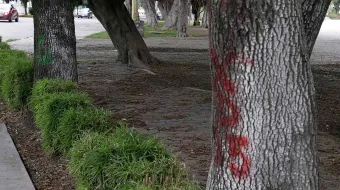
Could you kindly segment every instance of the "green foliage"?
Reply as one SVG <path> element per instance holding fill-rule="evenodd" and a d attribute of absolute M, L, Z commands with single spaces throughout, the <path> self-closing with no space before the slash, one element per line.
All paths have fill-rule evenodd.
<path fill-rule="evenodd" d="M 70 156 L 69 169 L 76 177 L 78 184 L 85 189 L 103 189 L 101 190 L 118 189 L 140 189 L 178 189 L 199 189 L 196 184 L 188 181 L 185 170 L 180 166 L 176 160 L 159 141 L 154 138 L 144 136 L 128 129 L 122 124 L 116 130 L 114 134 L 85 133 L 83 137 L 74 143 L 70 151 Z"/>
<path fill-rule="evenodd" d="M 45 94 L 63 92 L 76 92 L 77 90 L 77 84 L 71 81 L 64 80 L 58 79 L 43 79 L 38 81 L 34 84 L 34 86 L 30 102 L 31 106 L 33 109 L 33 111 L 37 111 L 34 108 L 38 109 L 42 99 L 40 98 Z"/>
<path fill-rule="evenodd" d="M 5 42 L 1 42 L 2 37 L 0 35 L 0 50 L 10 50 L 10 46 L 6 43 Z"/>
<path fill-rule="evenodd" d="M 33 62 L 30 60 L 25 60 L 19 61 L 19 60 L 14 64 L 12 64 L 12 66 L 7 68 L 1 86 L 2 97 L 3 97 L 10 107 L 18 109 L 24 106 L 28 101 L 29 96 L 30 96 L 33 84 L 33 76 L 34 72 L 33 67 Z"/>
<path fill-rule="evenodd" d="M 26 53 L 20 51 L 10 50 L 4 45 L 5 50 L 0 51 L 0 83 L 1 97 L 7 102 L 10 107 L 19 109 L 20 108 L 27 103 L 28 98 L 31 93 L 32 86 L 33 82 L 33 64 L 32 60 L 28 57 Z"/>
<path fill-rule="evenodd" d="M 35 121 L 38 127 L 42 130 L 43 142 L 43 147 L 48 151 L 52 153 L 59 152 L 58 147 L 58 142 L 56 138 L 60 119 L 65 112 L 69 109 L 73 108 L 90 107 L 92 106 L 92 101 L 86 94 L 77 92 L 69 93 L 62 92 L 60 93 L 47 93 L 40 96 L 40 103 L 35 105 L 33 109 L 35 113 Z"/>
<path fill-rule="evenodd" d="M 111 113 L 107 110 L 94 108 L 72 108 L 67 110 L 64 114 L 60 120 L 60 124 L 57 130 L 56 139 L 57 143 L 55 148 L 62 151 L 66 154 L 72 146 L 73 141 L 79 140 L 81 136 L 83 131 L 106 132 L 111 130 L 114 126 L 112 121 L 110 117 Z"/>

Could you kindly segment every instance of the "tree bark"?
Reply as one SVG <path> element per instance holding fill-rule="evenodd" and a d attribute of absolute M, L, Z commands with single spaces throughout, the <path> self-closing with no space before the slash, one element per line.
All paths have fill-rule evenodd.
<path fill-rule="evenodd" d="M 300 1 L 259 1 L 218 0 L 212 1 L 210 16 L 210 40 L 213 95 L 212 129 L 213 133 L 213 155 L 206 189 L 239 189 L 264 189 L 268 190 L 279 189 L 306 189 L 311 190 L 319 188 L 316 149 L 316 139 L 317 127 L 314 95 L 315 93 L 309 59 L 312 47 L 316 38 L 307 36 L 309 33 L 315 35 L 315 31 L 306 30 L 306 27 L 315 30 L 320 29 L 325 12 L 322 7 L 327 8 L 315 0 L 313 6 L 312 17 L 307 18 Z"/>
<path fill-rule="evenodd" d="M 167 16 L 165 20 L 165 23 L 163 27 L 164 30 L 168 30 L 173 29 L 173 30 L 177 29 L 178 22 L 179 18 L 180 10 L 179 4 L 180 0 L 174 0 L 172 4 L 171 9 Z"/>
<path fill-rule="evenodd" d="M 187 31 L 188 25 L 188 13 L 190 12 L 189 9 L 189 5 L 188 7 L 189 1 L 187 0 L 179 0 L 180 2 L 180 15 L 177 28 L 177 37 L 187 37 L 188 35 Z"/>
<path fill-rule="evenodd" d="M 155 1 L 153 0 L 141 0 L 141 6 L 144 8 L 146 16 L 147 22 L 148 25 L 153 27 L 157 25 L 158 24 L 157 17 L 157 13 L 155 7 Z"/>
<path fill-rule="evenodd" d="M 96 17 L 102 24 L 108 33 L 113 43 L 116 47 L 118 51 L 119 55 L 119 61 L 134 67 L 150 70 L 150 64 L 158 63 L 156 59 L 152 57 L 143 39 L 137 29 L 123 2 L 124 1 L 117 1 L 95 0 L 88 0 L 88 7 L 92 10 Z"/>
<path fill-rule="evenodd" d="M 33 0 L 34 20 L 34 76 L 35 80 L 46 78 L 58 78 L 77 81 L 76 47 L 76 43 L 74 19 L 73 13 L 74 3 L 68 0 L 53 1 L 47 0 Z"/>

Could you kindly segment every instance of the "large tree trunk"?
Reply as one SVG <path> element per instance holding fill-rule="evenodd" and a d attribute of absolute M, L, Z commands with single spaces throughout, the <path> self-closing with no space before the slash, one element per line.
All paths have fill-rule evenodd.
<path fill-rule="evenodd" d="M 206 189 L 236 189 L 241 190 L 248 189 L 306 189 L 311 190 L 319 188 L 316 151 L 316 138 L 317 128 L 313 81 L 309 59 L 318 31 L 311 31 L 307 29 L 319 30 L 328 5 L 330 1 L 306 0 L 309 9 L 302 8 L 302 1 L 259 1 L 251 0 L 246 3 L 236 0 L 217 0 L 212 2 L 211 10 L 210 35 L 211 60 L 213 92 L 213 156 Z M 308 18 L 305 10 L 311 11 Z M 313 34 L 313 37 L 307 36 Z"/>
<path fill-rule="evenodd" d="M 157 15 L 155 7 L 155 1 L 153 0 L 141 0 L 141 6 L 144 8 L 146 16 L 147 22 L 147 24 L 153 27 L 157 25 L 158 23 L 157 19 Z"/>
<path fill-rule="evenodd" d="M 67 0 L 53 1 L 47 0 L 33 0 L 34 20 L 34 58 L 35 80 L 46 78 L 58 78 L 77 81 L 76 47 L 75 29 L 73 12 L 74 6 L 74 2 Z"/>
<path fill-rule="evenodd" d="M 163 29 L 166 30 L 173 29 L 173 30 L 177 29 L 178 22 L 179 18 L 180 10 L 179 4 L 180 0 L 174 0 L 170 11 L 167 16 L 165 20 L 165 25 L 164 23 Z"/>
<path fill-rule="evenodd" d="M 204 11 L 202 19 L 202 27 L 204 28 L 208 28 L 209 26 L 209 21 L 208 16 L 209 16 L 208 12 L 208 8 L 207 7 L 209 6 L 205 5 L 207 6 L 204 6 Z"/>
<path fill-rule="evenodd" d="M 88 0 L 88 6 L 93 12 L 98 19 L 102 24 L 108 33 L 113 43 L 116 47 L 118 51 L 119 55 L 119 61 L 128 65 L 136 67 L 150 70 L 149 65 L 153 63 L 157 63 L 156 59 L 152 57 L 143 39 L 138 31 L 125 6 L 122 1 L 91 0 Z"/>
<path fill-rule="evenodd" d="M 188 3 L 189 5 L 189 1 L 187 0 L 179 0 L 180 2 L 180 15 L 177 28 L 177 37 L 187 37 L 188 35 L 187 31 L 188 25 L 188 13 L 190 13 Z"/>

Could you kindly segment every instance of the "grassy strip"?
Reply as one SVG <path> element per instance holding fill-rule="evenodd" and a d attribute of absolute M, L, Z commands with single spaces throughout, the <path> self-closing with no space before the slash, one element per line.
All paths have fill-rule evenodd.
<path fill-rule="evenodd" d="M 42 130 L 43 146 L 49 153 L 62 153 L 70 159 L 68 170 L 76 176 L 78 189 L 110 189 L 179 190 L 184 189 L 189 190 L 200 189 L 196 183 L 188 179 L 187 171 L 177 160 L 157 139 L 140 134 L 129 129 L 123 124 L 114 122 L 111 118 L 111 113 L 107 110 L 95 108 L 91 99 L 87 94 L 79 92 L 74 82 L 55 79 L 44 79 L 37 82 L 33 87 L 33 67 L 32 60 L 23 52 L 12 50 L 5 44 L 0 43 L 0 48 L 4 48 L 0 52 L 0 93 L 9 105 L 16 108 L 22 108 L 29 98 L 37 127 Z"/>
<path fill-rule="evenodd" d="M 145 25 L 144 32 L 144 36 L 147 37 L 175 37 L 177 33 L 177 31 L 175 30 L 162 30 L 162 28 L 164 25 L 164 21 L 159 21 L 159 25 L 155 27 Z M 110 38 L 107 32 L 105 31 L 103 32 L 101 32 L 93 34 L 88 36 L 88 38 Z"/>

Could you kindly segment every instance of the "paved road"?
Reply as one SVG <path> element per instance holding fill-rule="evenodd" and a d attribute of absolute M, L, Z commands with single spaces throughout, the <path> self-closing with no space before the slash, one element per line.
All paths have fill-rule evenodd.
<path fill-rule="evenodd" d="M 33 37 L 34 30 L 33 29 L 33 18 L 18 18 L 20 19 L 18 23 L 12 22 L 12 23 L 5 21 L 1 21 L 0 24 L 0 34 L 3 38 L 4 41 L 11 39 L 16 39 L 14 40 L 26 38 Z M 76 18 L 75 19 L 76 31 L 76 35 L 78 39 L 84 38 L 84 37 L 97 32 L 103 31 L 105 30 L 98 20 L 94 18 L 95 19 L 90 19 L 82 18 L 84 19 Z"/>
<path fill-rule="evenodd" d="M 321 29 L 316 43 L 314 49 L 311 59 L 312 64 L 340 64 L 340 20 L 330 20 L 326 18 L 323 24 Z M 10 43 L 13 48 L 23 50 L 29 52 L 33 52 L 33 18 L 21 18 L 20 22 L 16 23 L 0 22 L 0 35 L 2 35 L 4 40 L 13 39 L 21 39 Z M 75 18 L 76 28 L 76 33 L 77 39 L 81 39 L 90 34 L 102 31 L 104 31 L 104 29 L 97 19 L 81 19 Z M 208 43 L 206 43 L 206 48 L 208 48 Z M 172 43 L 171 39 L 170 41 L 166 43 Z"/>

